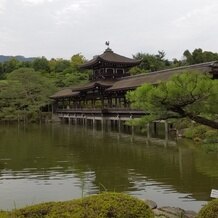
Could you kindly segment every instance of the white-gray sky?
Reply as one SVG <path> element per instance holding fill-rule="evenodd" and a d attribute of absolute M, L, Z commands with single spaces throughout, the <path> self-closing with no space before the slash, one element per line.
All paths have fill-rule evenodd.
<path fill-rule="evenodd" d="M 9 55 L 23 55 L 27 57 L 34 56 L 44 56 L 48 58 L 69 58 L 74 54 L 81 53 L 88 59 L 95 55 L 103 52 L 105 48 L 104 42 L 108 39 L 111 43 L 111 48 L 116 52 L 129 57 L 138 52 L 142 52 L 156 54 L 158 50 L 164 50 L 170 60 L 172 57 L 181 58 L 184 50 L 187 49 L 192 50 L 199 47 L 203 49 L 218 52 L 218 30 L 217 26 L 218 18 L 218 0 L 107 0 L 0 0 L 0 54 Z"/>

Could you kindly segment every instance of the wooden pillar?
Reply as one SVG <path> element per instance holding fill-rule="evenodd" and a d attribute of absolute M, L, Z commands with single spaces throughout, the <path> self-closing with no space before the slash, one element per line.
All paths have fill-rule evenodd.
<path fill-rule="evenodd" d="M 156 137 L 157 134 L 157 122 L 153 122 L 154 128 L 154 133 Z"/>
<path fill-rule="evenodd" d="M 132 128 L 131 133 L 132 131 L 132 135 L 134 138 L 134 135 L 135 129 L 133 125 L 131 126 Z"/>
<path fill-rule="evenodd" d="M 123 100 L 124 104 L 124 108 L 127 108 L 127 102 L 125 97 L 125 95 L 123 99 L 125 100 Z"/>
<path fill-rule="evenodd" d="M 75 125 L 77 125 L 78 119 L 77 121 L 77 116 L 75 114 Z"/>
<path fill-rule="evenodd" d="M 71 118 L 69 114 L 68 115 L 68 123 L 70 126 L 71 122 Z"/>
<path fill-rule="evenodd" d="M 150 139 L 150 123 L 147 123 L 147 139 Z"/>
<path fill-rule="evenodd" d="M 103 115 L 101 118 L 101 128 L 103 132 L 105 127 L 104 124 L 105 126 L 105 121 Z"/>
<path fill-rule="evenodd" d="M 85 125 L 85 117 L 86 116 L 82 115 L 82 123 L 84 127 Z"/>
<path fill-rule="evenodd" d="M 118 117 L 118 132 L 121 133 L 121 122 L 119 114 L 117 117 Z"/>
<path fill-rule="evenodd" d="M 119 108 L 121 108 L 121 98 L 119 96 Z"/>
<path fill-rule="evenodd" d="M 70 105 L 71 101 L 69 97 L 68 99 L 68 107 L 70 110 Z"/>
<path fill-rule="evenodd" d="M 96 120 L 94 115 L 93 117 L 93 121 L 92 119 L 93 123 L 93 129 L 97 128 L 96 127 Z"/>
<path fill-rule="evenodd" d="M 134 126 L 135 125 L 131 124 L 131 129 L 132 137 L 134 137 Z M 133 120 L 133 116 L 131 114 L 130 119 L 131 120 Z"/>
<path fill-rule="evenodd" d="M 62 99 L 62 109 L 64 109 L 64 99 Z"/>
<path fill-rule="evenodd" d="M 111 131 L 111 119 L 108 119 L 107 121 L 108 131 Z"/>
<path fill-rule="evenodd" d="M 167 141 L 169 137 L 168 124 L 167 120 L 164 121 L 165 129 L 165 140 Z"/>
<path fill-rule="evenodd" d="M 101 107 L 104 108 L 104 97 L 102 97 L 101 100 Z"/>
<path fill-rule="evenodd" d="M 115 108 L 119 107 L 117 105 L 118 101 L 117 103 L 117 97 L 115 97 Z"/>
<path fill-rule="evenodd" d="M 88 123 L 87 116 L 84 116 L 85 126 L 87 129 Z"/>

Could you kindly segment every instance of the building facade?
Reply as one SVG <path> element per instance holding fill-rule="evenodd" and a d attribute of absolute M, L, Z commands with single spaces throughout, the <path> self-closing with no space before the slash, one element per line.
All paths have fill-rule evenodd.
<path fill-rule="evenodd" d="M 81 64 L 81 69 L 88 69 L 92 71 L 89 82 L 88 83 L 61 90 L 50 97 L 53 99 L 53 113 L 62 119 L 68 119 L 76 122 L 81 119 L 85 122 L 90 119 L 93 123 L 97 120 L 101 120 L 101 122 L 108 121 L 124 121 L 143 116 L 147 112 L 138 110 L 131 109 L 130 104 L 126 98 L 126 94 L 127 92 L 135 89 L 145 83 L 156 84 L 169 79 L 174 75 L 189 70 L 193 70 L 205 73 L 211 73 L 214 79 L 218 79 L 218 65 L 216 62 L 212 62 L 181 67 L 149 73 L 130 76 L 129 69 L 140 64 L 140 61 L 125 57 L 115 53 L 108 47 L 103 54 L 96 56 L 91 60 L 82 65 Z"/>

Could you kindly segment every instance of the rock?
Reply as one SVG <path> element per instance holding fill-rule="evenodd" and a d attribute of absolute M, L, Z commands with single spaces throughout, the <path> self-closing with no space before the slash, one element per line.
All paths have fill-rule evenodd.
<path fill-rule="evenodd" d="M 193 211 L 185 211 L 184 217 L 189 218 L 195 218 L 197 215 L 197 213 Z"/>
<path fill-rule="evenodd" d="M 157 206 L 156 202 L 155 202 L 151 200 L 145 200 L 145 202 L 149 207 L 151 209 L 156 209 L 157 207 Z"/>
<path fill-rule="evenodd" d="M 154 209 L 153 211 L 155 215 L 156 218 L 181 218 L 179 217 L 186 218 L 195 218 L 197 214 L 193 211 L 186 211 L 180 208 L 172 207 L 160 207 L 162 208 Z"/>
<path fill-rule="evenodd" d="M 158 209 L 154 209 L 153 211 L 155 216 L 155 218 L 179 218 L 174 216 L 175 215 L 169 214 L 167 213 Z"/>
<path fill-rule="evenodd" d="M 157 203 L 151 200 L 146 199 L 144 201 L 149 207 L 153 212 L 155 216 L 155 218 L 195 218 L 197 217 L 197 213 L 193 211 L 186 211 L 180 208 L 176 207 L 171 207 L 167 206 L 165 207 L 157 208 Z"/>
<path fill-rule="evenodd" d="M 178 216 L 181 215 L 183 215 L 185 212 L 183 209 L 175 207 L 162 207 L 158 209 L 160 210 L 170 214 Z"/>

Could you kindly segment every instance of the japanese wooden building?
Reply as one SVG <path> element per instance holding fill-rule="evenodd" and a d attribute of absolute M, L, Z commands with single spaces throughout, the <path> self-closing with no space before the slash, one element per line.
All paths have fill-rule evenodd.
<path fill-rule="evenodd" d="M 130 76 L 129 69 L 140 64 L 140 61 L 128 58 L 115 53 L 108 47 L 103 54 L 96 56 L 91 60 L 82 65 L 81 64 L 81 69 L 88 69 L 92 70 L 92 74 L 88 83 L 64 89 L 51 96 L 54 102 L 53 105 L 53 111 L 59 118 L 72 120 L 73 122 L 81 121 L 85 123 L 90 120 L 94 124 L 96 120 L 101 120 L 102 124 L 105 121 L 117 121 L 127 120 L 145 115 L 146 112 L 132 109 L 131 110 L 130 105 L 125 96 L 128 91 L 133 90 L 145 83 L 156 84 L 169 79 L 173 75 L 189 70 L 196 70 L 200 72 L 208 72 L 212 73 L 214 78 L 218 78 L 218 65 L 216 62 L 212 62 L 181 67 L 165 70 L 144 74 L 139 74 L 134 76 Z"/>

